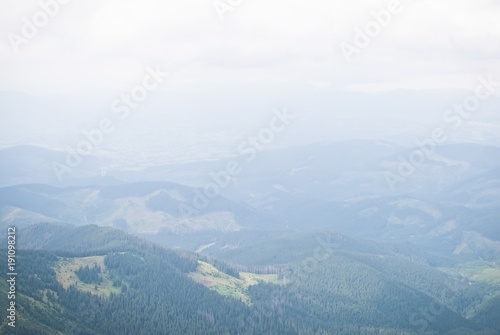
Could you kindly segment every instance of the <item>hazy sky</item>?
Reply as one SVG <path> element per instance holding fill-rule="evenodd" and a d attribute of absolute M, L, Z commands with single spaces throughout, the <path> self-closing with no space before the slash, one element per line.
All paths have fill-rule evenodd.
<path fill-rule="evenodd" d="M 356 26 L 362 29 L 374 18 L 369 13 L 387 8 L 391 1 L 313 0 L 306 1 L 286 0 L 223 0 L 219 2 L 236 4 L 232 10 L 224 13 L 224 22 L 220 19 L 211 0 L 160 1 L 156 0 L 75 0 L 67 1 L 38 33 L 14 52 L 8 33 L 22 35 L 23 17 L 31 21 L 41 9 L 39 1 L 1 0 L 0 90 L 17 91 L 39 94 L 78 90 L 123 90 L 142 78 L 145 66 L 159 64 L 172 73 L 163 90 L 190 83 L 226 81 L 239 82 L 262 80 L 283 83 L 303 83 L 342 89 L 367 91 L 398 88 L 472 88 L 478 74 L 500 73 L 500 2 L 493 0 L 428 0 L 400 1 L 401 12 L 392 16 L 389 24 L 348 64 L 338 46 L 343 42 L 353 44 Z M 57 0 L 40 0 L 46 4 Z"/>
<path fill-rule="evenodd" d="M 430 89 L 457 89 L 471 91 L 478 85 L 478 76 L 491 76 L 500 82 L 500 2 L 495 0 L 354 1 L 350 0 L 168 0 L 44 0 L 34 1 L 0 0 L 0 114 L 0 146 L 29 143 L 59 148 L 77 145 L 82 139 L 82 131 L 97 127 L 103 118 L 112 117 L 115 129 L 98 149 L 121 150 L 135 157 L 146 149 L 181 156 L 194 151 L 201 155 L 217 151 L 217 145 L 222 143 L 232 151 L 245 136 L 254 134 L 267 125 L 272 117 L 271 109 L 287 106 L 302 117 L 284 134 L 298 143 L 329 139 L 378 138 L 400 141 L 403 134 L 411 144 L 415 135 L 425 137 L 433 127 L 443 123 L 443 112 L 471 93 L 459 91 L 450 94 L 426 93 Z M 148 67 L 170 73 L 126 123 L 113 112 L 113 104 L 119 97 L 144 81 Z M 500 144 L 499 98 L 487 101 L 490 105 L 465 124 L 455 138 Z M 348 92 L 378 93 L 398 89 L 415 89 L 419 94 L 411 96 L 404 92 L 382 98 L 344 95 Z M 29 93 L 34 99 L 13 93 Z"/>

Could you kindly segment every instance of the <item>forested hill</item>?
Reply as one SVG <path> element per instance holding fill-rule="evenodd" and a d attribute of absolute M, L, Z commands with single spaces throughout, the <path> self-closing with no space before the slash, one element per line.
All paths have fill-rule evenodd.
<path fill-rule="evenodd" d="M 18 250 L 18 325 L 14 331 L 3 322 L 2 333 L 9 334 L 205 334 L 228 334 L 245 333 L 249 326 L 244 324 L 245 318 L 251 315 L 251 311 L 245 303 L 210 290 L 190 279 L 188 273 L 196 271 L 198 264 L 196 257 L 161 248 L 116 230 L 89 226 L 75 228 L 51 225 L 37 225 L 18 233 L 22 245 L 34 248 L 55 249 L 60 251 L 44 250 Z M 282 319 L 263 315 L 252 322 L 252 328 L 260 334 L 295 333 Z M 3 281 L 0 286 L 1 296 L 6 295 L 7 286 Z M 6 311 L 5 299 L 1 299 L 1 309 Z"/>
<path fill-rule="evenodd" d="M 451 292 L 446 282 L 454 278 L 422 266 L 417 266 L 399 258 L 332 250 L 322 254 L 321 262 L 312 267 L 304 264 L 286 269 L 278 268 L 280 274 L 239 273 L 229 265 L 190 253 L 166 249 L 114 229 L 94 226 L 78 227 L 48 224 L 39 224 L 19 231 L 18 270 L 17 294 L 18 314 L 17 327 L 13 329 L 2 322 L 2 334 L 220 334 L 485 334 L 497 334 L 499 329 L 487 329 L 493 325 L 491 319 L 498 307 L 498 300 L 490 299 L 484 304 L 475 297 L 489 295 L 488 287 L 475 285 L 455 286 Z M 0 282 L 0 296 L 6 296 L 8 290 L 6 282 Z M 6 299 L 0 299 L 0 309 L 6 310 Z"/>

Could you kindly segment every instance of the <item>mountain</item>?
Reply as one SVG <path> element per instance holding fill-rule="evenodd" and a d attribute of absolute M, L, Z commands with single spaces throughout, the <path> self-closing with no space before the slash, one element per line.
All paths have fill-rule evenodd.
<path fill-rule="evenodd" d="M 216 293 L 190 279 L 189 273 L 197 271 L 198 263 L 194 255 L 184 255 L 161 248 L 113 229 L 88 226 L 79 228 L 47 225 L 37 225 L 17 233 L 24 236 L 24 245 L 29 246 L 34 244 L 45 249 L 55 249 L 60 251 L 28 250 L 18 250 L 18 280 L 17 284 L 18 328 L 13 330 L 2 323 L 2 334 L 166 334 L 227 334 L 241 332 L 245 329 L 239 322 L 249 315 L 249 309 L 243 302 Z M 278 320 L 273 320 L 274 326 L 266 326 L 272 318 L 263 316 L 261 321 L 257 321 L 253 324 L 255 332 L 272 334 L 275 330 L 282 333 L 292 333 L 289 327 Z M 7 285 L 3 282 L 0 286 L 2 294 L 7 292 Z M 1 304 L 6 309 L 5 298 Z M 42 242 L 40 236 L 46 237 Z"/>
<path fill-rule="evenodd" d="M 500 187 L 500 148 L 492 146 L 466 143 L 441 145 L 425 149 L 433 151 L 421 162 L 410 166 L 414 172 L 401 175 L 400 168 L 409 166 L 412 155 L 421 151 L 379 141 L 358 140 L 342 142 L 328 142 L 257 152 L 253 160 L 248 154 L 232 158 L 134 169 L 111 170 L 104 176 L 73 178 L 66 185 L 50 186 L 16 185 L 0 189 L 0 216 L 5 224 L 25 225 L 40 222 L 63 222 L 117 227 L 161 243 L 196 250 L 229 232 L 252 229 L 311 231 L 321 229 L 333 230 L 350 236 L 389 242 L 397 240 L 448 255 L 459 254 L 470 260 L 486 259 L 494 262 L 500 255 L 500 236 L 497 228 Z M 226 180 L 228 162 L 238 162 L 242 170 L 230 179 Z M 388 173 L 398 181 L 392 189 L 387 177 Z M 12 165 L 23 166 L 23 161 Z M 13 169 L 22 174 L 23 169 Z M 25 161 L 29 155 L 21 155 Z"/>
<path fill-rule="evenodd" d="M 249 155 L 231 158 L 241 163 L 242 171 L 221 191 L 222 195 L 238 203 L 249 206 L 271 218 L 275 229 L 308 231 L 320 229 L 330 229 L 351 236 L 389 242 L 396 240 L 450 255 L 457 253 L 473 259 L 486 259 L 494 261 L 500 256 L 500 240 L 497 225 L 500 202 L 500 147 L 467 143 L 427 146 L 420 148 L 408 148 L 380 141 L 359 140 L 343 142 L 325 142 L 308 145 L 258 152 L 253 160 L 247 161 Z M 211 182 L 211 175 L 223 173 L 230 159 L 186 164 L 165 165 L 132 172 L 120 172 L 116 177 L 136 181 L 149 179 L 174 180 L 195 187 L 202 187 Z M 192 250 L 212 242 L 201 241 Z M 422 161 L 412 163 L 418 155 Z M 207 237 L 206 241 L 213 241 L 214 237 Z M 428 151 L 428 155 L 422 154 L 424 149 Z"/>
<path fill-rule="evenodd" d="M 322 237 L 328 243 L 308 257 L 286 265 L 245 268 L 231 265 L 195 254 L 169 250 L 108 227 L 39 224 L 17 231 L 19 237 L 17 297 L 19 332 L 33 334 L 312 334 L 435 334 L 493 334 L 500 329 L 488 329 L 494 324 L 490 318 L 497 303 L 492 299 L 481 300 L 493 291 L 489 285 L 468 282 L 463 279 L 395 255 L 378 255 L 374 250 L 352 251 L 332 245 L 332 239 L 338 235 Z M 0 294 L 7 295 L 7 284 L 1 283 Z M 1 329 L 6 334 L 12 333 L 4 323 Z M 6 308 L 5 298 L 0 307 Z"/>
<path fill-rule="evenodd" d="M 104 158 L 93 155 L 80 156 L 82 160 L 75 167 L 67 165 L 68 152 L 55 150 L 33 145 L 21 145 L 5 148 L 0 150 L 0 165 L 2 169 L 0 176 L 0 186 L 11 186 L 19 184 L 41 183 L 44 184 L 64 186 L 78 179 L 93 178 L 101 175 L 101 169 L 109 165 L 109 160 Z M 65 165 L 68 170 L 60 174 L 60 179 L 54 167 L 55 164 Z"/>
<path fill-rule="evenodd" d="M 495 147 L 476 144 L 453 144 L 437 146 L 402 177 L 401 170 L 417 150 L 379 141 L 326 142 L 250 153 L 223 159 L 131 169 L 111 169 L 100 175 L 100 160 L 84 174 L 71 177 L 61 184 L 48 182 L 15 184 L 0 188 L 0 227 L 16 225 L 19 230 L 19 273 L 31 274 L 19 280 L 19 317 L 21 333 L 115 334 L 125 329 L 131 333 L 220 334 L 495 334 L 500 331 L 494 319 L 498 311 L 500 238 L 497 227 L 500 189 L 500 150 Z M 17 181 L 46 180 L 29 171 L 44 171 L 40 158 L 52 154 L 35 147 L 6 149 L 6 164 Z M 388 173 L 401 177 L 394 189 L 386 178 Z M 225 179 L 234 160 L 242 169 Z M 7 293 L 6 283 L 0 284 L 0 294 Z"/>
<path fill-rule="evenodd" d="M 178 233 L 208 231 L 233 231 L 252 228 L 257 229 L 267 224 L 266 219 L 247 206 L 237 204 L 223 197 L 210 198 L 201 190 L 167 182 L 144 182 L 140 183 L 125 183 L 102 186 L 97 185 L 60 188 L 46 185 L 36 184 L 20 185 L 0 188 L 0 212 L 3 226 L 14 225 L 21 227 L 38 222 L 53 222 L 70 223 L 80 225 L 93 223 L 102 226 L 113 226 L 129 232 L 145 234 L 156 234 L 164 232 L 174 232 Z"/>

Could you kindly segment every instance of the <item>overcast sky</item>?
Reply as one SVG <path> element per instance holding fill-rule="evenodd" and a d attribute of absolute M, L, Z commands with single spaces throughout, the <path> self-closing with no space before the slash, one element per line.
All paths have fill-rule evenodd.
<path fill-rule="evenodd" d="M 2 121 L 0 125 L 0 146 L 29 143 L 58 148 L 79 144 L 83 130 L 97 127 L 102 118 L 114 116 L 115 130 L 100 148 L 118 149 L 136 156 L 147 148 L 164 153 L 176 150 L 180 156 L 194 149 L 204 155 L 222 142 L 231 151 L 246 136 L 254 133 L 269 123 L 272 108 L 287 107 L 302 116 L 294 128 L 286 133 L 295 143 L 356 138 L 373 138 L 400 141 L 403 134 L 411 144 L 415 135 L 425 137 L 433 127 L 443 123 L 443 112 L 457 102 L 461 102 L 469 93 L 427 94 L 429 89 L 456 89 L 472 91 L 478 84 L 478 76 L 491 76 L 500 82 L 500 2 L 495 0 L 415 0 L 411 1 L 345 0 L 121 0 L 46 0 L 34 1 L 0 0 L 0 105 Z M 112 104 L 121 94 L 142 83 L 149 67 L 170 73 L 132 117 L 125 123 L 110 112 Z M 460 129 L 457 140 L 472 138 L 477 141 L 499 144 L 500 127 L 497 98 Z M 389 94 L 385 100 L 345 94 L 349 92 L 373 93 L 392 92 L 398 89 L 414 89 L 419 95 Z M 357 30 L 365 31 L 367 26 L 373 29 L 367 46 L 356 44 Z M 373 14 L 382 12 L 386 22 L 378 27 Z M 358 50 L 345 59 L 345 45 Z M 32 95 L 35 99 L 12 94 L 16 92 Z"/>
<path fill-rule="evenodd" d="M 14 51 L 7 33 L 22 35 L 23 18 L 30 20 L 41 9 L 39 1 L 1 0 L 0 89 L 38 94 L 85 90 L 123 90 L 142 77 L 145 66 L 160 64 L 172 74 L 166 89 L 190 83 L 226 81 L 239 82 L 266 80 L 281 83 L 304 83 L 350 90 L 372 91 L 399 88 L 471 88 L 476 82 L 477 74 L 500 73 L 500 2 L 493 0 L 445 0 L 401 1 L 401 12 L 393 16 L 390 23 L 348 64 L 339 47 L 342 42 L 353 43 L 356 26 L 362 29 L 373 19 L 370 13 L 387 8 L 390 1 L 361 0 L 243 0 L 230 11 L 224 12 L 224 22 L 220 19 L 211 0 L 124 0 L 74 0 L 60 6 L 60 10 L 34 37 Z"/>

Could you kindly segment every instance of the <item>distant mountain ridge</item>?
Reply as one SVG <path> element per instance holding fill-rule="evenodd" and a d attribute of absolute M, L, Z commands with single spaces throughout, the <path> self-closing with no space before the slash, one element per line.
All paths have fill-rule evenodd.
<path fill-rule="evenodd" d="M 261 152 L 249 163 L 246 156 L 230 158 L 241 163 L 242 171 L 226 186 L 220 188 L 220 195 L 208 199 L 203 188 L 214 182 L 212 175 L 225 171 L 228 160 L 215 160 L 184 164 L 171 164 L 132 170 L 110 170 L 102 177 L 98 166 L 106 163 L 97 159 L 84 178 L 77 174 L 62 184 L 41 182 L 55 187 L 13 185 L 0 189 L 0 216 L 4 224 L 26 225 L 41 222 L 63 222 L 75 224 L 95 224 L 120 228 L 160 242 L 180 235 L 206 233 L 193 239 L 199 241 L 194 250 L 212 242 L 217 235 L 248 229 L 306 230 L 330 229 L 349 235 L 385 241 L 399 238 L 409 243 L 451 253 L 460 253 L 469 258 L 495 260 L 500 256 L 500 237 L 497 226 L 500 197 L 500 148 L 470 143 L 441 145 L 434 148 L 435 155 L 414 166 L 414 171 L 392 190 L 386 179 L 387 172 L 398 175 L 400 166 L 417 148 L 411 149 L 381 141 L 358 140 L 342 142 L 325 142 Z M 29 147 L 18 147 L 0 151 L 6 174 L 1 174 L 12 183 L 25 180 L 46 180 L 42 172 L 52 174 L 39 162 L 59 155 L 45 149 Z"/>
<path fill-rule="evenodd" d="M 263 228 L 269 220 L 244 205 L 240 205 L 222 197 L 210 200 L 203 198 L 205 206 L 199 207 L 194 201 L 203 197 L 202 191 L 181 185 L 167 182 L 141 182 L 100 186 L 77 186 L 62 188 L 37 184 L 20 185 L 0 188 L 0 213 L 3 225 L 17 225 L 21 227 L 37 221 L 68 223 L 80 225 L 93 223 L 103 226 L 111 226 L 137 233 L 155 234 L 161 231 L 177 232 L 220 231 L 234 231 L 244 229 L 256 229 Z"/>

